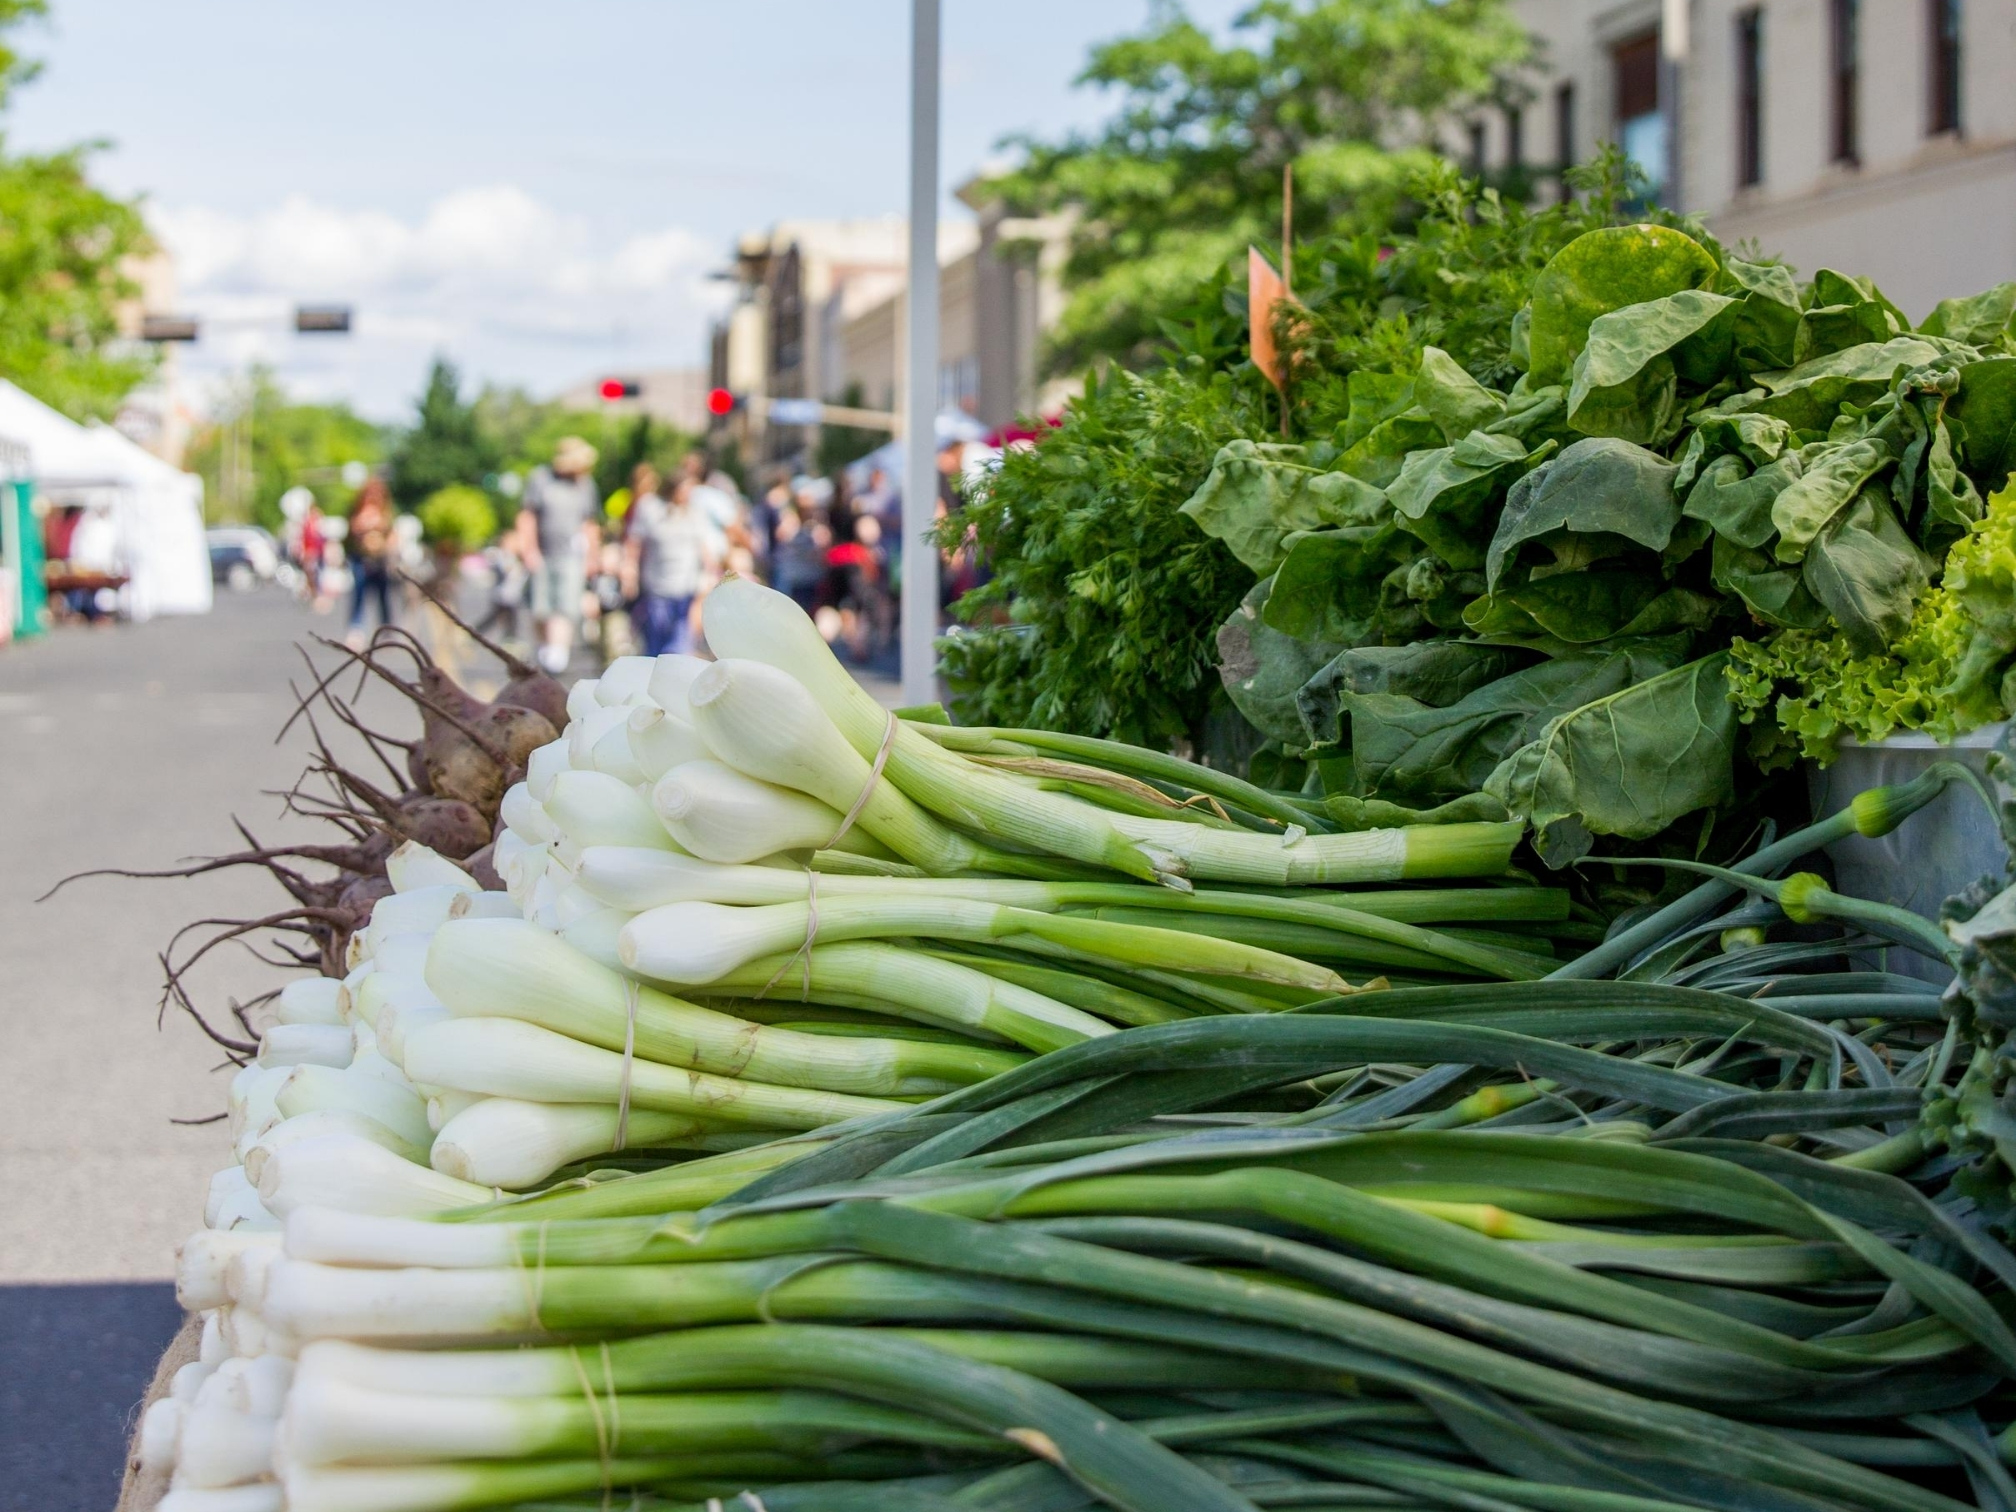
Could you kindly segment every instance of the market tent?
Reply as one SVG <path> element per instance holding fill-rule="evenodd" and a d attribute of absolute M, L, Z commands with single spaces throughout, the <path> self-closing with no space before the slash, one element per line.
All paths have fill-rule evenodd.
<path fill-rule="evenodd" d="M 130 577 L 122 607 L 135 620 L 161 613 L 203 613 L 211 607 L 211 582 L 207 546 L 203 533 L 201 480 L 159 460 L 106 425 L 80 425 L 0 378 L 0 433 L 27 448 L 27 472 L 41 496 L 57 506 L 105 504 L 119 527 L 121 556 Z"/>

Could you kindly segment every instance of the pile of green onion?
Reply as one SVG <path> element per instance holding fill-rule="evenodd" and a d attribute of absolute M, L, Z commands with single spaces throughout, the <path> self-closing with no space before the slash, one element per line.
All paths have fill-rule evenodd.
<path fill-rule="evenodd" d="M 627 659 L 576 691 L 570 727 L 504 802 L 499 895 L 417 847 L 403 852 L 344 979 L 296 982 L 231 1096 L 235 1152 L 177 1266 L 181 1300 L 206 1316 L 203 1353 L 141 1424 L 140 1458 L 174 1474 L 164 1512 L 426 1512 L 449 1508 L 1246 1512 L 1263 1507 L 1655 1512 L 2016 1512 L 2015 1265 L 1926 1120 L 1974 1054 L 1959 1013 L 1869 955 L 1887 948 L 1958 959 L 1937 929 L 1781 872 L 1832 837 L 1894 829 L 1955 775 L 1876 792 L 1608 934 L 1571 915 L 1566 894 L 1507 874 L 1516 829 L 1496 824 L 1337 834 L 1316 809 L 1188 763 L 1102 742 L 893 720 L 860 693 L 787 599 L 731 582 L 707 606 L 715 662 Z"/>

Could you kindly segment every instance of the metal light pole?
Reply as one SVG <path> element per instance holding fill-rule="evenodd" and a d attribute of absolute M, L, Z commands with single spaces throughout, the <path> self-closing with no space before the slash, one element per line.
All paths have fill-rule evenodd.
<path fill-rule="evenodd" d="M 928 537 L 934 522 L 937 495 L 935 433 L 939 355 L 939 272 L 937 262 L 939 143 L 940 0 L 913 0 L 913 31 L 906 379 L 902 410 L 904 454 L 900 644 L 902 697 L 907 706 L 937 701 L 934 641 L 938 630 L 939 552 Z"/>

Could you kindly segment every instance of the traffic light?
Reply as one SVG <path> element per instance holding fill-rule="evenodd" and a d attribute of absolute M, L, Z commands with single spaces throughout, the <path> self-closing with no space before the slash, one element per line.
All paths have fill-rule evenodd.
<path fill-rule="evenodd" d="M 706 397 L 706 407 L 710 415 L 719 418 L 725 418 L 734 412 L 740 405 L 740 399 L 730 390 L 723 387 L 711 388 Z"/>
<path fill-rule="evenodd" d="M 638 380 L 612 377 L 602 380 L 599 386 L 600 397 L 607 402 L 615 402 L 638 397 L 641 392 L 641 384 Z"/>

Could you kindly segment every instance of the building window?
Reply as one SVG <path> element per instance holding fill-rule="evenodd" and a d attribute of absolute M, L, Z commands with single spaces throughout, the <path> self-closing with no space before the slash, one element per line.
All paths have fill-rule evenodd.
<path fill-rule="evenodd" d="M 1612 53 L 1616 87 L 1615 117 L 1619 144 L 1625 156 L 1645 179 L 1648 199 L 1657 200 L 1666 178 L 1669 148 L 1666 116 L 1661 108 L 1659 85 L 1660 44 L 1657 30 L 1616 45 Z"/>
<path fill-rule="evenodd" d="M 1554 98 L 1555 162 L 1557 170 L 1561 175 L 1561 198 L 1565 201 L 1571 194 L 1566 179 L 1567 171 L 1575 166 L 1577 160 L 1576 147 L 1576 90 L 1573 82 L 1562 82 L 1556 88 Z"/>
<path fill-rule="evenodd" d="M 1738 14 L 1736 22 L 1737 68 L 1737 179 L 1739 187 L 1750 187 L 1760 184 L 1764 177 L 1763 146 L 1763 74 L 1764 24 L 1761 8 L 1753 7 Z"/>
<path fill-rule="evenodd" d="M 1859 163 L 1859 0 L 1830 0 L 1831 156 L 1834 161 L 1850 164 Z"/>
<path fill-rule="evenodd" d="M 1506 152 L 1506 166 L 1515 171 L 1525 166 L 1525 154 L 1523 112 L 1519 106 L 1513 105 L 1505 108 Z"/>
<path fill-rule="evenodd" d="M 1933 135 L 1959 132 L 1961 128 L 1961 0 L 1927 0 L 1930 71 L 1928 97 L 1928 132 Z"/>
<path fill-rule="evenodd" d="M 1469 173 L 1481 177 L 1487 167 L 1487 141 L 1485 124 L 1480 120 L 1470 122 L 1467 129 L 1468 137 L 1468 149 L 1467 162 Z"/>

